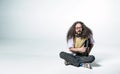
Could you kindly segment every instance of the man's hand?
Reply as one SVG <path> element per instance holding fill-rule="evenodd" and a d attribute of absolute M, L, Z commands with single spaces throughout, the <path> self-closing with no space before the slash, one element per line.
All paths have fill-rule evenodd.
<path fill-rule="evenodd" d="M 83 53 L 84 52 L 86 51 L 86 47 L 82 46 L 81 48 L 78 48 L 78 51 Z"/>
<path fill-rule="evenodd" d="M 68 49 L 72 52 L 77 53 L 82 53 L 86 51 L 86 47 L 82 46 L 81 48 L 72 48 Z"/>

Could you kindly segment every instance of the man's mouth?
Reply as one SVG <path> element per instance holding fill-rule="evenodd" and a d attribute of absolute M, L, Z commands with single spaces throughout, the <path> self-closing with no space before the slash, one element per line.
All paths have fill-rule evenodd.
<path fill-rule="evenodd" d="M 76 32 L 79 34 L 82 32 L 80 31 Z"/>
<path fill-rule="evenodd" d="M 80 32 L 82 31 L 77 31 Z"/>

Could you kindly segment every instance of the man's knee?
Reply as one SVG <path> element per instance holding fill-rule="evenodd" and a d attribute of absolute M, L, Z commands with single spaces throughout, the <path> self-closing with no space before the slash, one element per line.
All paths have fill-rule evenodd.
<path fill-rule="evenodd" d="M 88 56 L 90 57 L 90 62 L 92 63 L 95 59 L 96 58 L 92 55 Z"/>
<path fill-rule="evenodd" d="M 61 51 L 59 55 L 62 59 L 66 53 L 62 51 L 62 53 Z"/>

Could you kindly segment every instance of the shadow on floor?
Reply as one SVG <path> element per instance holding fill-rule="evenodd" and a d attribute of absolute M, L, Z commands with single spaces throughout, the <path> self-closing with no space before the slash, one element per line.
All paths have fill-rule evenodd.
<path fill-rule="evenodd" d="M 92 67 L 100 67 L 101 65 L 96 62 L 92 62 L 94 63 L 91 63 Z"/>

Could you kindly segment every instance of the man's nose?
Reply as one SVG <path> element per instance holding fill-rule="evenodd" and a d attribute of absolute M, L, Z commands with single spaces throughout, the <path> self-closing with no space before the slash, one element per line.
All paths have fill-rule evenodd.
<path fill-rule="evenodd" d="M 81 28 L 78 28 L 78 32 L 80 29 Z"/>

